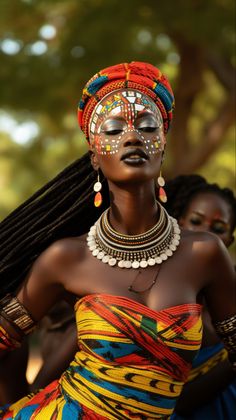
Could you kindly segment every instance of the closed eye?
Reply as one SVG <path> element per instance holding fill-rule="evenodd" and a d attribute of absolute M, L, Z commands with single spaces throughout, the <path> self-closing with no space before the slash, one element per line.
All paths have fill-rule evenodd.
<path fill-rule="evenodd" d="M 201 224 L 201 220 L 199 219 L 190 219 L 190 223 L 193 225 L 197 226 Z"/>
<path fill-rule="evenodd" d="M 158 127 L 141 127 L 137 129 L 139 129 L 139 130 L 146 133 L 150 133 L 156 131 Z"/>
<path fill-rule="evenodd" d="M 104 130 L 102 130 L 102 134 L 103 133 L 109 136 L 112 135 L 114 135 L 112 136 L 120 134 L 124 131 L 123 130 L 121 127 L 120 129 Z"/>

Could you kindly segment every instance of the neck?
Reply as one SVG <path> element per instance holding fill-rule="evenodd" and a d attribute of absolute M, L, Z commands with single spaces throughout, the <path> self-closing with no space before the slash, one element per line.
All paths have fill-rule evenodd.
<path fill-rule="evenodd" d="M 136 235 L 144 233 L 153 227 L 157 222 L 159 217 L 158 206 L 156 202 L 155 193 L 153 184 L 143 185 L 141 186 L 133 185 L 127 189 L 125 189 L 113 184 L 114 185 L 109 185 L 110 191 L 111 205 L 109 215 L 109 219 L 112 226 L 117 232 L 129 235 Z"/>

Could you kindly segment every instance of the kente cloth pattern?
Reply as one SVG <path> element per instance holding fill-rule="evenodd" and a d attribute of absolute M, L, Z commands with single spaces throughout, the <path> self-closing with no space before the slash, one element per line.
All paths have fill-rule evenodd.
<path fill-rule="evenodd" d="M 103 294 L 93 294 L 80 299 L 75 306 L 79 349 L 73 361 L 58 381 L 55 381 L 46 388 L 35 395 L 31 395 L 0 411 L 0 419 L 8 419 L 25 420 L 34 419 L 38 420 L 111 419 L 115 420 L 134 419 L 138 420 L 168 419 L 173 411 L 176 401 L 187 378 L 193 360 L 199 349 L 202 336 L 201 306 L 195 303 L 183 304 L 158 311 L 153 310 L 140 303 L 128 298 Z"/>
<path fill-rule="evenodd" d="M 171 416 L 171 420 L 212 420 L 210 419 L 219 420 L 235 420 L 236 406 L 236 377 L 226 387 L 216 394 L 214 398 L 209 399 L 208 403 L 200 406 L 200 407 L 193 410 L 195 411 L 185 416 L 179 415 L 175 413 Z M 194 360 L 193 365 L 188 377 L 188 381 L 192 381 L 198 377 L 206 374 L 219 363 L 223 362 L 228 357 L 226 349 L 225 350 L 221 342 L 214 345 L 201 348 L 197 356 Z"/>
<path fill-rule="evenodd" d="M 78 118 L 79 124 L 88 141 L 89 139 L 89 123 L 93 111 L 98 102 L 110 92 L 120 89 L 135 89 L 149 96 L 156 104 L 160 110 L 163 120 L 164 132 L 167 133 L 172 119 L 174 104 L 174 97 L 172 89 L 166 77 L 159 69 L 148 63 L 138 62 L 133 62 L 129 63 L 123 63 L 106 68 L 97 73 L 88 81 L 83 90 L 81 99 L 78 106 Z"/>

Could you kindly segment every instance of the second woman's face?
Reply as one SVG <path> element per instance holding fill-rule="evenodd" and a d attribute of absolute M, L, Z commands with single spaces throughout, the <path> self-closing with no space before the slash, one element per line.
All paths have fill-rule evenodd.
<path fill-rule="evenodd" d="M 158 108 L 151 98 L 135 90 L 127 90 L 115 91 L 107 96 L 97 105 L 92 116 L 90 126 L 90 142 L 95 160 L 107 179 L 113 181 L 144 180 L 157 177 L 160 169 L 161 159 L 165 142 L 165 138 L 163 132 L 163 123 L 161 114 Z"/>
<path fill-rule="evenodd" d="M 179 222 L 182 227 L 188 230 L 199 231 L 208 231 L 217 235 L 224 243 L 228 247 L 233 242 L 232 229 L 232 213 L 229 204 L 221 197 L 217 194 L 212 192 L 197 193 L 192 199 L 187 208 L 184 215 L 180 218 Z"/>

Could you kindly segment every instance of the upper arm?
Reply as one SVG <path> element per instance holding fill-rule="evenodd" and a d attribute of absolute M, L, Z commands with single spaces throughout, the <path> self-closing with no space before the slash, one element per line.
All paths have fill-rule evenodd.
<path fill-rule="evenodd" d="M 205 288 L 205 296 L 210 314 L 213 321 L 220 321 L 232 316 L 236 313 L 236 286 L 235 271 L 228 252 L 221 240 L 217 238 L 212 238 L 215 240 L 209 241 L 207 248 L 207 263 L 210 268 L 209 281 L 208 285 Z"/>
<path fill-rule="evenodd" d="M 32 317 L 36 322 L 40 320 L 59 299 L 63 297 L 64 289 L 59 273 L 63 258 L 63 248 L 57 243 L 55 243 L 42 253 L 33 265 L 27 277 L 16 293 L 16 295 L 19 300 L 28 311 Z"/>

